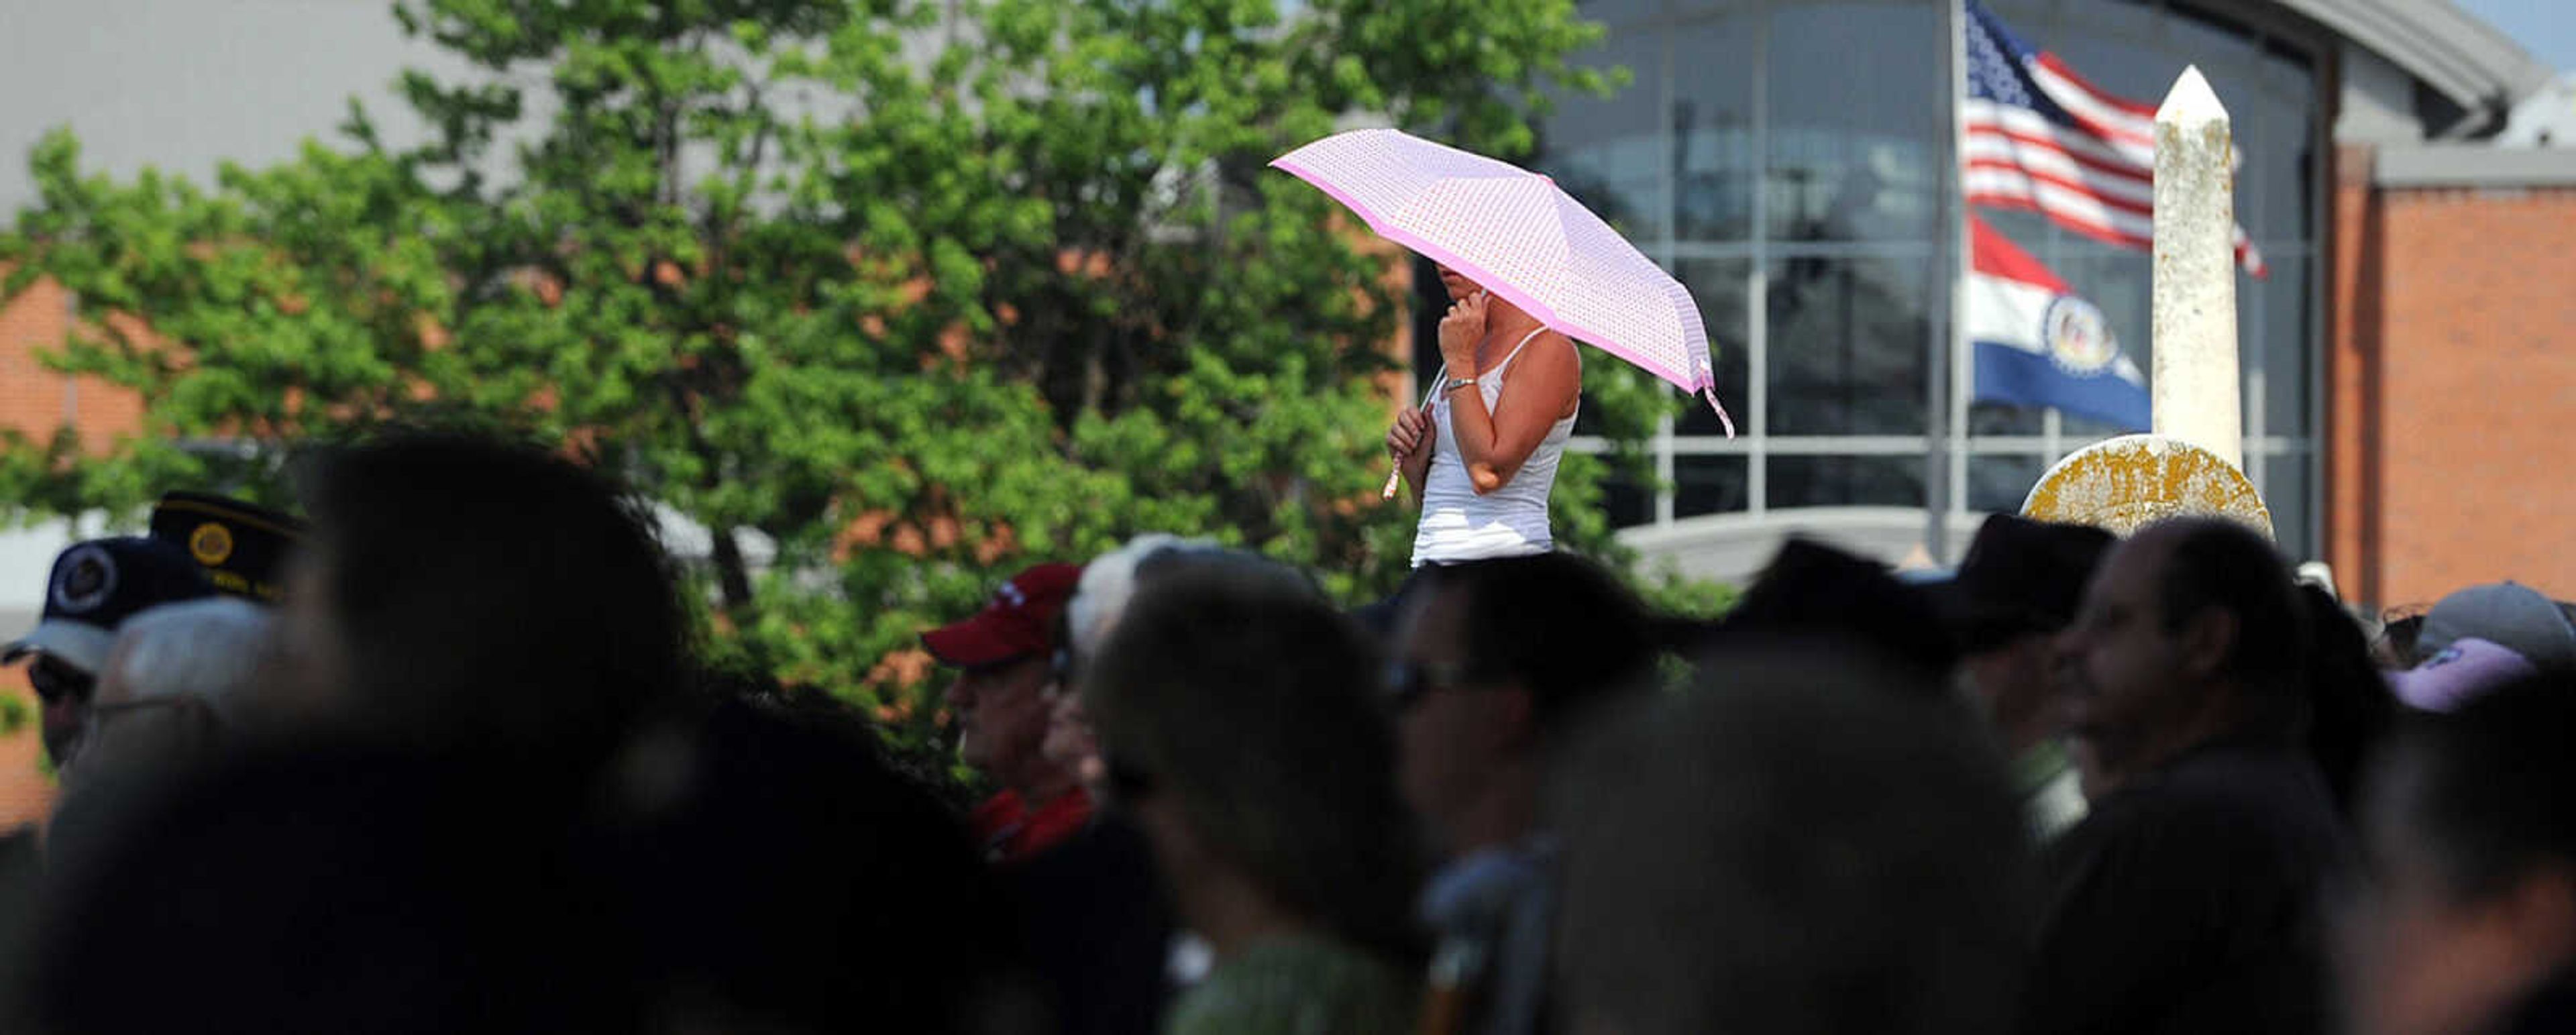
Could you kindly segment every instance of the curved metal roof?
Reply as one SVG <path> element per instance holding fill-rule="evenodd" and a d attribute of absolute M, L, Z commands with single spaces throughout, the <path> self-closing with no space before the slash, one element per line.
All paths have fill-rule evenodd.
<path fill-rule="evenodd" d="M 2276 0 L 2283 7 L 2299 13 L 2382 56 L 2466 111 L 2479 112 L 2498 104 L 2508 107 L 2542 87 L 2553 76 L 2553 70 L 2535 59 L 2497 29 L 2445 0 Z"/>

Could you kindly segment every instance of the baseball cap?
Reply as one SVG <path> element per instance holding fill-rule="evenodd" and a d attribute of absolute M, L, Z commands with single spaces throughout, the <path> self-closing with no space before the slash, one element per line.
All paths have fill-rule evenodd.
<path fill-rule="evenodd" d="M 2117 540 L 2110 532 L 2088 526 L 2035 521 L 2013 515 L 1997 514 L 1981 524 L 1955 576 L 1945 582 L 1926 585 L 1947 626 L 1967 651 L 1992 650 L 2022 634 L 2058 631 L 2071 623 L 2092 573 Z"/>
<path fill-rule="evenodd" d="M 306 531 L 305 523 L 291 516 L 234 499 L 202 493 L 174 491 L 161 496 L 148 521 L 151 536 L 182 548 L 203 570 L 217 591 L 261 603 L 275 604 L 282 599 L 285 564 Z"/>
<path fill-rule="evenodd" d="M 0 663 L 13 663 L 29 653 L 42 652 L 93 675 L 102 668 L 116 629 L 128 616 L 158 605 L 210 596 L 215 590 L 186 552 L 164 541 L 142 537 L 117 537 L 78 542 L 58 555 L 49 578 L 45 604 L 37 627 L 24 637 L 0 649 Z"/>
<path fill-rule="evenodd" d="M 2508 581 L 2467 587 L 2442 598 L 2426 615 L 2418 641 L 2419 656 L 2432 657 L 2464 638 L 2476 637 L 2508 648 L 2544 672 L 2576 672 L 2576 628 L 2555 601 L 2528 587 Z"/>
<path fill-rule="evenodd" d="M 924 647 L 944 665 L 973 668 L 1051 652 L 1055 647 L 1057 618 L 1073 594 L 1083 568 L 1077 564 L 1051 563 L 1024 570 L 1004 583 L 985 607 L 971 618 L 921 634 Z"/>
<path fill-rule="evenodd" d="M 2387 678 L 2394 695 L 2411 707 L 2427 711 L 2448 712 L 2485 693 L 2521 679 L 2537 676 L 2540 671 L 2520 654 L 2486 639 L 2467 637 L 2454 642 L 2411 670 L 2389 673 Z"/>

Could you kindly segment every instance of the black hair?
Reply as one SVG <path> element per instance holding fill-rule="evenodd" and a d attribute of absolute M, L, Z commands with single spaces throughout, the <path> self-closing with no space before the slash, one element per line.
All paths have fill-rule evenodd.
<path fill-rule="evenodd" d="M 2269 541 L 2248 526 L 2218 518 L 2176 518 L 2149 527 L 2170 534 L 2173 540 L 2164 566 L 2160 597 L 2163 627 L 2174 633 L 2204 611 L 2216 607 L 2234 616 L 2238 627 L 2223 669 L 2253 688 L 2293 696 L 2301 691 L 2302 665 L 2310 650 L 2311 633 L 2289 567 Z"/>
<path fill-rule="evenodd" d="M 2023 820 L 2000 752 L 1978 718 L 1935 697 L 1921 676 L 1851 650 L 1827 655 L 1764 641 L 1711 655 L 1698 685 L 1613 720 L 1573 753 L 1551 798 L 1552 820 L 1564 843 L 1557 988 L 1573 1014 L 1633 1031 L 1707 1031 L 1933 1033 L 2008 1030 L 2035 913 Z"/>
<path fill-rule="evenodd" d="M 1571 553 L 1548 554 L 1477 561 L 1438 569 L 1432 585 L 1436 593 L 1462 600 L 1466 657 L 1480 675 L 1517 680 L 1531 693 L 1538 722 L 1545 727 L 1574 720 L 1601 702 L 1647 686 L 1658 652 L 1657 631 L 1641 601 L 1604 567 Z"/>
<path fill-rule="evenodd" d="M 2504 892 L 2539 867 L 2576 867 L 2576 752 L 2567 748 L 2576 731 L 2576 680 L 2561 674 L 2527 678 L 2472 700 L 2453 713 L 2413 716 L 2397 740 L 2395 771 L 2412 774 L 2401 802 L 2412 834 L 2429 846 L 2441 879 L 2453 894 L 2469 901 Z"/>
<path fill-rule="evenodd" d="M 2298 589 L 2312 635 L 2313 646 L 2307 667 L 2309 717 L 2308 750 L 2325 777 L 2331 796 L 2347 817 L 2353 817 L 2366 760 L 2393 727 L 2397 716 L 2397 701 L 2372 660 L 2362 628 L 2333 596 L 2318 586 L 2301 584 Z"/>
<path fill-rule="evenodd" d="M 1761 640 L 1804 642 L 1820 650 L 1856 649 L 1922 678 L 1911 683 L 1940 688 L 1958 661 L 1958 646 L 1931 599 L 1920 589 L 1897 580 L 1883 564 L 1810 540 L 1792 537 L 1728 615 L 1710 645 Z"/>
<path fill-rule="evenodd" d="M 404 432 L 343 448 L 320 457 L 307 492 L 328 579 L 328 609 L 340 635 L 352 685 L 344 689 L 367 720 L 406 740 L 521 755 L 600 756 L 652 702 L 676 695 L 685 680 L 686 628 L 670 572 L 642 509 L 603 477 L 534 448 L 453 434 Z"/>
<path fill-rule="evenodd" d="M 994 991 L 1016 926 L 1003 895 L 960 825 L 931 791 L 887 763 L 877 728 L 849 704 L 818 693 L 785 690 L 736 677 L 687 730 L 681 793 L 604 828 L 589 858 L 611 877 L 620 941 L 632 948 L 639 999 L 676 1028 L 771 1030 L 944 1032 L 968 1030 L 977 997 Z"/>

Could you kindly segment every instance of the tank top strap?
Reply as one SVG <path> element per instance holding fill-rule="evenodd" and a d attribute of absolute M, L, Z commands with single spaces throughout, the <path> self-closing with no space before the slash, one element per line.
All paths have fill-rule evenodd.
<path fill-rule="evenodd" d="M 1490 373 L 1499 376 L 1512 364 L 1530 342 L 1549 329 L 1542 325 L 1526 335 L 1502 361 L 1496 365 Z"/>

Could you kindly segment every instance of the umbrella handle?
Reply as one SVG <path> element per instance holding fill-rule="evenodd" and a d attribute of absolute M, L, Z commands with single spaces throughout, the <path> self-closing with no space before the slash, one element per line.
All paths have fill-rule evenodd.
<path fill-rule="evenodd" d="M 1381 502 L 1392 501 L 1396 496 L 1401 482 L 1403 458 L 1398 456 L 1392 463 L 1390 472 L 1381 490 Z M 1422 402 L 1417 408 L 1427 410 L 1439 391 L 1439 387 L 1446 377 L 1446 366 L 1445 361 L 1440 367 L 1432 380 L 1432 387 L 1425 392 Z"/>

